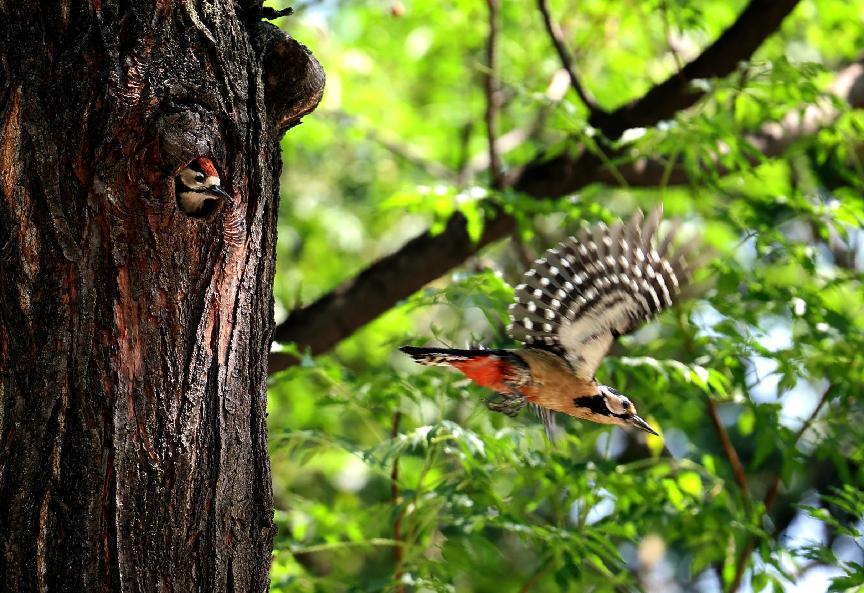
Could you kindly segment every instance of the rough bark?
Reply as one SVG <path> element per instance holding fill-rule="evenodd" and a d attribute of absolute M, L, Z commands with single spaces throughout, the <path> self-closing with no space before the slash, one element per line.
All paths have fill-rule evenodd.
<path fill-rule="evenodd" d="M 261 6 L 226 2 L 0 1 L 0 318 L 0 591 L 265 591 L 274 530 L 265 420 L 265 384 L 271 332 L 279 136 L 320 100 L 324 74 L 305 48 L 259 18 Z M 198 155 L 214 160 L 236 203 L 206 221 L 186 217 L 175 207 L 174 173 Z"/>

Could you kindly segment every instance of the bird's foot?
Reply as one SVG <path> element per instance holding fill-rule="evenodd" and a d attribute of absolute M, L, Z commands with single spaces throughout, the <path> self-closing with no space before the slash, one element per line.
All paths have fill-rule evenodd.
<path fill-rule="evenodd" d="M 486 400 L 486 405 L 489 410 L 506 414 L 510 417 L 516 416 L 527 404 L 524 396 L 516 396 L 504 395 L 499 393 Z"/>

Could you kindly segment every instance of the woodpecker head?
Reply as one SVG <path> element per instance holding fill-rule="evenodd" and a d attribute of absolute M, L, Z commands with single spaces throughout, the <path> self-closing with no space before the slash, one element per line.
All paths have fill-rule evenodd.
<path fill-rule="evenodd" d="M 605 424 L 613 424 L 628 427 L 634 427 L 646 432 L 659 436 L 657 432 L 645 421 L 637 415 L 634 404 L 623 394 L 611 387 L 600 385 L 598 388 L 599 394 L 574 398 L 573 403 L 576 408 L 576 416 L 592 421 Z"/>
<path fill-rule="evenodd" d="M 204 218 L 209 216 L 224 204 L 229 205 L 233 204 L 233 200 L 229 194 L 222 189 L 219 175 L 212 161 L 204 157 L 199 157 L 191 162 L 176 175 L 175 182 L 175 193 L 179 207 L 186 215 L 196 218 Z"/>

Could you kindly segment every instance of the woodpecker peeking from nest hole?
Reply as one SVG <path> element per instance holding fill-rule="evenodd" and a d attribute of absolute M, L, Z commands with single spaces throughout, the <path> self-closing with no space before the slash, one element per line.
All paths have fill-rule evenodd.
<path fill-rule="evenodd" d="M 405 346 L 400 349 L 423 365 L 455 367 L 477 384 L 497 391 L 501 400 L 486 403 L 491 409 L 513 415 L 528 403 L 536 406 L 551 439 L 554 428 L 554 411 L 599 423 L 633 427 L 657 435 L 656 431 L 637 414 L 635 406 L 628 397 L 611 387 L 599 384 L 594 373 L 617 337 L 634 331 L 645 322 L 675 303 L 691 276 L 687 263 L 689 249 L 676 250 L 670 245 L 676 230 L 671 230 L 658 245 L 656 235 L 663 208 L 657 208 L 646 220 L 640 210 L 626 224 L 620 221 L 610 228 L 600 224 L 566 240 L 534 262 L 516 288 L 517 302 L 511 305 L 509 335 L 525 344 L 523 348 L 512 350 L 425 348 Z"/>
<path fill-rule="evenodd" d="M 184 214 L 196 218 L 205 218 L 211 215 L 223 204 L 229 206 L 233 204 L 233 199 L 227 192 L 222 189 L 219 174 L 212 161 L 204 157 L 199 157 L 191 162 L 176 175 L 175 182 L 175 193 L 179 207 Z"/>

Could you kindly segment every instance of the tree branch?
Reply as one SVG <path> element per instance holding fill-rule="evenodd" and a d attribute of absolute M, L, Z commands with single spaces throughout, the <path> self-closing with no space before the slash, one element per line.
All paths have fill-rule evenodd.
<path fill-rule="evenodd" d="M 328 351 L 337 343 L 429 282 L 439 277 L 487 245 L 512 233 L 515 228 L 514 219 L 499 212 L 486 221 L 482 239 L 474 245 L 469 238 L 464 217 L 458 214 L 451 218 L 443 232 L 434 236 L 427 231 L 409 242 L 398 251 L 375 262 L 357 276 L 345 282 L 310 305 L 294 311 L 274 331 L 274 341 L 295 342 L 315 355 Z M 691 182 L 687 173 L 681 166 L 668 170 L 668 164 L 658 159 L 643 159 L 619 166 L 614 176 L 599 159 L 580 170 L 589 160 L 585 157 L 557 160 L 557 167 L 548 162 L 544 180 L 535 175 L 524 175 L 516 181 L 513 189 L 538 198 L 571 193 L 591 183 L 618 184 L 622 178 L 630 187 L 658 187 L 664 180 L 667 185 L 681 185 Z M 763 150 L 766 157 L 779 156 L 794 142 L 832 123 L 840 113 L 828 100 L 765 126 L 761 132 L 750 137 L 751 144 Z M 864 108 L 864 62 L 857 62 L 840 71 L 829 91 L 855 108 Z M 270 373 L 276 372 L 297 363 L 296 357 L 274 352 L 270 357 Z"/>
<path fill-rule="evenodd" d="M 596 112 L 601 119 L 608 114 L 604 113 L 582 85 L 576 73 L 561 30 L 552 18 L 548 5 L 548 0 L 538 0 L 538 8 L 543 18 L 544 24 L 549 35 L 558 54 L 563 67 L 569 76 L 572 87 L 588 110 L 593 117 Z"/>
<path fill-rule="evenodd" d="M 693 87 L 692 82 L 697 79 L 722 77 L 731 73 L 741 61 L 749 59 L 762 42 L 778 28 L 783 19 L 797 4 L 799 0 L 752 0 L 739 17 L 716 41 L 682 69 L 651 89 L 640 98 L 610 113 L 596 112 L 588 119 L 591 125 L 603 131 L 608 139 L 619 139 L 625 130 L 636 127 L 650 127 L 697 102 L 705 92 Z M 525 193 L 550 197 L 564 196 L 584 186 L 604 163 L 595 153 L 584 151 L 577 158 L 565 153 L 548 161 L 538 160 L 528 165 L 521 176 L 520 183 Z"/>
<path fill-rule="evenodd" d="M 710 418 L 721 442 L 722 447 L 733 471 L 734 478 L 742 493 L 743 499 L 749 501 L 750 495 L 750 491 L 745 472 L 735 448 L 731 441 L 725 428 L 721 423 L 715 402 L 708 397 L 707 404 Z"/>
<path fill-rule="evenodd" d="M 320 64 L 307 48 L 273 25 L 262 23 L 256 26 L 256 43 L 260 45 L 264 84 L 265 106 L 281 134 L 300 123 L 301 118 L 310 113 L 317 107 L 323 96 L 326 76 Z M 279 11 L 263 7 L 260 9 L 273 12 L 264 18 L 277 18 Z"/>
<path fill-rule="evenodd" d="M 410 241 L 398 251 L 375 262 L 354 278 L 347 281 L 309 306 L 294 311 L 274 332 L 274 341 L 295 342 L 315 355 L 328 351 L 337 343 L 432 280 L 439 277 L 487 245 L 510 234 L 516 227 L 512 217 L 498 213 L 486 221 L 484 232 L 480 241 L 474 245 L 468 236 L 464 217 L 457 214 L 451 219 L 443 232 L 434 236 L 428 231 Z M 598 159 L 594 166 L 581 171 L 573 170 L 577 161 L 561 162 L 561 170 L 549 170 L 547 184 L 538 184 L 536 179 L 521 177 L 513 189 L 537 197 L 544 197 L 556 177 L 569 179 L 568 193 L 595 182 L 617 184 L 617 180 Z M 773 129 L 772 141 L 762 145 L 766 156 L 778 156 L 791 142 L 783 139 L 790 137 L 797 140 L 834 121 L 840 112 L 827 103 L 819 117 L 793 114 L 778 124 L 769 124 L 763 129 Z M 678 166 L 667 172 L 667 164 L 657 159 L 642 159 L 619 167 L 616 172 L 632 187 L 657 187 L 664 179 L 669 186 L 689 183 L 687 172 Z M 842 69 L 831 88 L 831 92 L 856 108 L 864 108 L 864 63 L 858 62 Z M 291 355 L 273 353 L 270 360 L 270 373 L 276 372 L 297 363 Z M 757 142 L 760 135 L 755 135 L 752 142 Z"/>
<path fill-rule="evenodd" d="M 748 60 L 764 41 L 777 30 L 784 19 L 798 4 L 799 0 L 751 0 L 733 24 L 711 45 L 696 58 L 663 82 L 655 86 L 640 98 L 608 114 L 595 114 L 588 122 L 603 131 L 609 139 L 618 139 L 626 129 L 637 127 L 650 127 L 697 102 L 706 93 L 692 86 L 693 80 L 723 77 L 733 72 L 740 62 Z"/>
<path fill-rule="evenodd" d="M 550 557 L 545 559 L 535 571 L 531 577 L 523 586 L 518 593 L 529 593 L 546 574 L 552 565 L 552 559 Z"/>
<path fill-rule="evenodd" d="M 568 82 L 569 78 L 566 70 L 560 69 L 555 72 L 552 77 L 545 93 L 546 102 L 538 110 L 532 121 L 523 126 L 512 129 L 496 138 L 495 146 L 499 155 L 505 155 L 519 147 L 525 142 L 539 135 L 549 117 L 556 107 L 563 99 L 569 87 Z M 463 160 L 464 165 L 460 167 L 460 179 L 464 185 L 469 183 L 474 176 L 489 169 L 489 150 L 477 153 L 473 158 Z"/>
<path fill-rule="evenodd" d="M 499 214 L 486 222 L 483 235 L 477 243 L 472 242 L 467 232 L 465 218 L 457 213 L 450 220 L 442 233 L 434 235 L 427 231 L 409 242 L 398 251 L 377 261 L 354 278 L 347 281 L 309 306 L 293 311 L 286 320 L 274 330 L 274 341 L 295 342 L 315 355 L 325 352 L 346 337 L 393 306 L 396 302 L 409 296 L 430 281 L 441 276 L 486 245 L 512 232 L 515 228 L 515 220 L 509 215 Z M 270 366 L 270 373 L 286 368 L 297 361 L 292 357 L 285 355 L 274 358 Z"/>
<path fill-rule="evenodd" d="M 578 155 L 563 154 L 547 161 L 535 161 L 526 166 L 517 184 L 521 191 L 531 196 L 561 197 L 579 190 L 587 184 L 597 182 L 618 185 L 622 180 L 632 187 L 656 187 L 665 181 L 666 185 L 683 185 L 690 181 L 689 173 L 683 167 L 677 166 L 670 169 L 665 161 L 657 159 L 642 159 L 619 166 L 612 172 L 596 154 L 584 151 Z M 767 123 L 755 134 L 748 135 L 744 138 L 759 155 L 750 157 L 751 164 L 756 164 L 759 158 L 770 158 L 782 155 L 796 141 L 814 134 L 835 121 L 840 114 L 840 110 L 827 97 L 801 110 L 790 111 L 781 121 Z M 864 108 L 864 58 L 841 70 L 827 92 L 841 99 L 853 108 Z M 714 167 L 721 176 L 730 172 L 718 164 Z M 613 158 L 618 155 L 613 153 L 606 158 Z"/>

